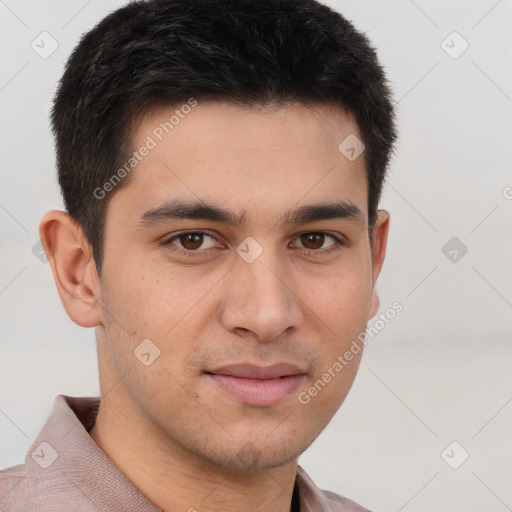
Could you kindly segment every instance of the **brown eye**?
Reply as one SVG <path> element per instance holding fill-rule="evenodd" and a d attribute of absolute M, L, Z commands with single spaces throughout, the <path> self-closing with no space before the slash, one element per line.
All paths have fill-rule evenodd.
<path fill-rule="evenodd" d="M 186 233 L 178 236 L 179 240 L 182 245 L 182 247 L 188 250 L 194 250 L 199 249 L 203 242 L 203 235 L 196 233 Z"/>
<path fill-rule="evenodd" d="M 319 249 L 322 247 L 324 239 L 324 235 L 317 233 L 312 233 L 310 234 L 305 234 L 301 235 L 301 241 L 304 246 L 309 249 Z"/>
<path fill-rule="evenodd" d="M 325 249 L 340 243 L 334 236 L 326 233 L 320 232 L 311 232 L 309 233 L 304 233 L 299 236 L 300 241 L 302 245 L 305 249 L 312 250 L 316 250 Z M 324 247 L 323 247 L 325 242 L 328 237 L 334 242 Z"/>
<path fill-rule="evenodd" d="M 207 233 L 199 231 L 195 232 L 184 232 L 176 234 L 169 239 L 163 242 L 164 245 L 172 245 L 184 252 L 195 252 L 202 253 L 215 245 L 215 238 Z M 208 245 L 208 239 L 211 241 Z"/>

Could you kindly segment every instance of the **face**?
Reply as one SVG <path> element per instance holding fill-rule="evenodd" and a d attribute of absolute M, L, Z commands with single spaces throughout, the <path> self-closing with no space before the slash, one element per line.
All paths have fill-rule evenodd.
<path fill-rule="evenodd" d="M 100 295 L 102 325 L 98 328 L 98 342 L 105 347 L 100 368 L 107 368 L 111 379 L 127 396 L 126 406 L 136 412 L 149 429 L 204 460 L 227 467 L 260 469 L 280 466 L 301 454 L 325 427 L 347 395 L 356 374 L 362 353 L 361 349 L 337 372 L 335 364 L 353 345 L 376 309 L 371 295 L 381 262 L 387 230 L 375 231 L 381 254 L 373 255 L 368 236 L 367 189 L 363 155 L 350 162 L 337 147 L 349 134 L 358 134 L 356 125 L 342 110 L 323 105 L 313 108 L 298 104 L 270 112 L 250 112 L 228 104 L 200 102 L 167 133 L 156 130 L 175 110 L 157 110 L 143 120 L 136 132 L 134 147 L 148 146 L 148 136 L 156 143 L 138 163 L 128 183 L 113 194 L 108 205 Z"/>

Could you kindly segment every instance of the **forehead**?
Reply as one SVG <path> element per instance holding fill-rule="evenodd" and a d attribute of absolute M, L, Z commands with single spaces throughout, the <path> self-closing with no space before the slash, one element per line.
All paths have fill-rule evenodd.
<path fill-rule="evenodd" d="M 256 216 L 282 216 L 294 206 L 329 201 L 344 201 L 357 205 L 366 216 L 367 183 L 364 165 L 364 154 L 351 162 L 340 150 L 339 145 L 349 136 L 360 137 L 355 121 L 347 112 L 333 105 L 319 104 L 312 106 L 297 103 L 278 108 L 253 111 L 227 103 L 199 102 L 194 106 L 186 108 L 182 105 L 155 109 L 145 116 L 135 131 L 132 144 L 135 153 L 144 153 L 134 168 L 129 183 L 114 195 L 112 202 L 122 207 L 121 201 L 129 203 L 131 213 L 146 211 L 170 200 L 203 200 L 209 203 L 227 207 L 245 217 L 251 209 Z"/>
<path fill-rule="evenodd" d="M 148 136 L 154 139 L 157 145 L 171 145 L 173 141 L 177 143 L 196 146 L 212 144 L 219 145 L 228 150 L 241 152 L 249 150 L 257 150 L 260 145 L 277 148 L 287 142 L 291 145 L 302 143 L 320 148 L 339 144 L 339 139 L 355 133 L 360 139 L 357 124 L 352 114 L 345 109 L 333 104 L 322 103 L 306 104 L 298 102 L 275 106 L 242 107 L 228 102 L 198 101 L 189 101 L 169 107 L 154 107 L 143 117 L 135 131 L 133 145 L 137 147 L 145 142 Z"/>

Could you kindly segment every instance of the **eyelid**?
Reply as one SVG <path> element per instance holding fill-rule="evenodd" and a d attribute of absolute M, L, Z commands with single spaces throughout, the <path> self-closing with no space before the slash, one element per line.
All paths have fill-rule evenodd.
<path fill-rule="evenodd" d="M 216 236 L 211 231 L 203 229 L 199 229 L 197 230 L 185 230 L 175 233 L 170 236 L 164 238 L 161 244 L 165 246 L 168 245 L 173 245 L 172 242 L 181 235 L 194 234 L 206 235 L 206 236 L 210 237 L 218 242 Z M 180 251 L 188 253 L 204 254 L 211 248 L 200 250 L 193 251 L 180 248 L 175 246 L 177 251 Z"/>
<path fill-rule="evenodd" d="M 334 241 L 332 245 L 325 249 L 310 249 L 303 247 L 298 247 L 302 253 L 314 258 L 315 257 L 320 257 L 332 255 L 347 247 L 348 243 L 345 237 L 341 234 L 338 236 L 328 231 L 318 230 L 310 230 L 299 233 L 294 239 L 306 234 L 322 234 L 325 236 L 331 237 Z"/>
<path fill-rule="evenodd" d="M 337 243 L 342 243 L 344 242 L 337 237 L 337 236 L 332 233 L 325 231 L 304 231 L 306 232 L 302 232 L 295 237 L 294 240 L 304 235 L 315 234 L 320 234 L 329 237 L 335 241 L 335 246 L 337 241 Z M 322 252 L 322 250 L 317 250 L 309 249 L 315 252 Z M 307 248 L 302 247 L 302 249 L 306 249 L 307 251 Z"/>

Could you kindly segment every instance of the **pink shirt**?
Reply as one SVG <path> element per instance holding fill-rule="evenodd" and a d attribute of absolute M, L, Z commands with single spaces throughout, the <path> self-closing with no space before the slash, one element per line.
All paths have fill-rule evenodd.
<path fill-rule="evenodd" d="M 149 499 L 138 490 L 107 456 L 88 434 L 95 422 L 99 406 L 99 397 L 73 397 L 59 395 L 55 398 L 53 409 L 41 431 L 27 452 L 24 463 L 0 471 L 0 512 L 162 512 Z M 319 489 L 299 465 L 295 482 L 293 504 L 298 503 L 300 512 L 370 512 L 352 501 L 329 491 Z"/>

